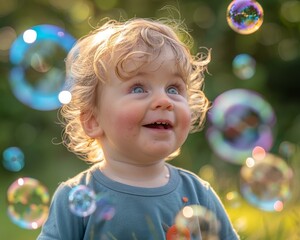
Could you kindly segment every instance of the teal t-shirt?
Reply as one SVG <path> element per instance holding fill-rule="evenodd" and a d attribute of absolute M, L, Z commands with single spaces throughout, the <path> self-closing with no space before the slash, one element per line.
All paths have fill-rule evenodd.
<path fill-rule="evenodd" d="M 170 173 L 170 177 L 168 183 L 162 187 L 154 188 L 145 188 L 130 186 L 111 180 L 101 173 L 97 164 L 73 178 L 63 183 L 58 187 L 53 196 L 47 221 L 44 224 L 41 232 L 37 239 L 40 240 L 152 240 L 176 240 L 175 235 L 178 234 L 178 227 L 174 229 L 175 219 L 179 212 L 186 206 L 199 205 L 215 214 L 219 228 L 218 234 L 219 240 L 235 240 L 239 238 L 232 226 L 225 210 L 218 197 L 210 185 L 191 172 L 178 168 L 166 163 Z M 84 185 L 93 190 L 96 195 L 96 210 L 90 215 L 83 217 L 77 215 L 70 211 L 69 198 L 69 194 L 72 189 L 79 185 Z M 189 232 L 187 233 L 181 230 L 182 234 L 181 239 L 201 239 L 198 234 Z"/>

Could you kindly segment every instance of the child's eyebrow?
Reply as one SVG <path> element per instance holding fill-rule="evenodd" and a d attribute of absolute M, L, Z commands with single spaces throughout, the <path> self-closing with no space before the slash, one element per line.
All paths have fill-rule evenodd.
<path fill-rule="evenodd" d="M 151 75 L 151 72 L 145 71 L 138 71 L 135 75 L 134 73 L 134 77 L 146 77 Z M 179 71 L 174 71 L 173 73 L 173 71 L 169 73 L 170 76 L 178 78 L 184 79 L 182 75 Z M 155 72 L 154 70 L 153 73 Z"/>

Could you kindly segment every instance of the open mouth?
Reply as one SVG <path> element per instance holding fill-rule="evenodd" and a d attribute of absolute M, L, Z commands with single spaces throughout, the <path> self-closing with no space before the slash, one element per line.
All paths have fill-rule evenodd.
<path fill-rule="evenodd" d="M 166 122 L 155 122 L 153 123 L 144 125 L 144 127 L 155 129 L 171 129 L 172 127 L 172 125 L 170 123 Z"/>

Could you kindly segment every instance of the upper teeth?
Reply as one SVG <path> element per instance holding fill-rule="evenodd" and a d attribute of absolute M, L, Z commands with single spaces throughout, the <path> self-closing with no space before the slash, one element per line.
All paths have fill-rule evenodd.
<path fill-rule="evenodd" d="M 155 124 L 159 124 L 168 125 L 168 123 L 166 122 L 155 122 Z"/>

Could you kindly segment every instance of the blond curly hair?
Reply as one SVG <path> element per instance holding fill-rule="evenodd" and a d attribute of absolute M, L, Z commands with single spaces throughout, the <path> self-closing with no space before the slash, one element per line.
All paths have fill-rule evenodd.
<path fill-rule="evenodd" d="M 85 132 L 81 124 L 83 114 L 87 113 L 92 114 L 97 102 L 96 89 L 100 87 L 108 80 L 106 72 L 114 70 L 119 77 L 125 80 L 133 74 L 137 69 L 127 73 L 122 67 L 125 60 L 133 59 L 142 53 L 148 56 L 149 61 L 139 65 L 139 68 L 148 63 L 155 60 L 154 56 L 158 56 L 161 50 L 167 46 L 171 48 L 175 55 L 178 67 L 186 83 L 188 92 L 188 100 L 192 116 L 190 133 L 198 131 L 202 129 L 206 114 L 210 104 L 203 91 L 204 74 L 211 57 L 210 49 L 202 48 L 206 51 L 193 55 L 190 50 L 193 41 L 191 36 L 186 30 L 182 23 L 168 19 L 161 19 L 157 20 L 147 19 L 136 18 L 126 21 L 107 20 L 102 26 L 94 30 L 87 35 L 78 40 L 76 44 L 69 53 L 66 60 L 66 86 L 71 93 L 72 97 L 71 101 L 67 104 L 63 105 L 60 110 L 61 115 L 60 120 L 64 128 L 62 136 L 64 144 L 68 150 L 76 154 L 85 161 L 93 163 L 103 160 L 103 154 L 102 149 L 97 140 L 89 137 Z M 166 158 L 171 159 L 179 154 L 179 149 Z"/>

